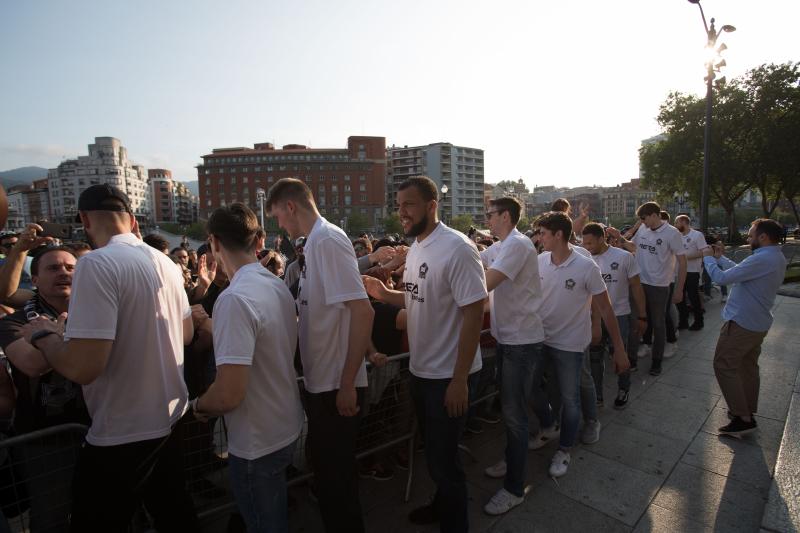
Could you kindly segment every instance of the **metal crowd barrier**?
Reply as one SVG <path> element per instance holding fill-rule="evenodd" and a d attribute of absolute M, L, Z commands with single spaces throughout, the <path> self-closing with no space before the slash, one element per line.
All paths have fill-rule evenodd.
<path fill-rule="evenodd" d="M 80 446 L 87 430 L 86 425 L 68 424 L 0 440 L 0 533 L 4 531 L 3 516 L 8 522 L 9 530 L 15 533 L 43 529 L 49 525 L 65 524 L 68 516 L 72 475 Z M 398 466 L 407 472 L 404 494 L 405 501 L 409 500 L 413 481 L 416 423 L 409 387 L 408 352 L 390 357 L 384 367 L 368 367 L 368 385 L 357 442 L 357 457 L 361 471 L 370 471 L 377 463 L 393 469 Z M 184 461 L 187 486 L 202 522 L 210 521 L 218 515 L 235 509 L 227 474 L 227 440 L 224 420 L 221 416 L 204 423 L 194 420 L 182 422 Z M 296 447 L 294 460 L 287 473 L 289 486 L 302 484 L 314 476 L 306 458 L 306 428 L 305 424 Z M 479 386 L 472 397 L 474 405 L 490 400 L 498 393 L 494 388 L 494 350 L 484 348 L 484 365 Z M 148 520 L 142 511 L 135 521 L 134 530 L 145 528 Z M 297 385 L 303 386 L 302 376 Z"/>

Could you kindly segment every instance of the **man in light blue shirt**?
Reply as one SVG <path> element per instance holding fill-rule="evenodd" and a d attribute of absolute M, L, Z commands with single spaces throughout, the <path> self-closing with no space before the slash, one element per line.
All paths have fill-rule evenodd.
<path fill-rule="evenodd" d="M 779 245 L 782 228 L 776 221 L 769 219 L 757 219 L 751 226 L 747 239 L 754 253 L 738 264 L 722 255 L 723 249 L 717 245 L 704 251 L 704 264 L 707 272 L 714 282 L 721 285 L 733 285 L 722 315 L 724 322 L 716 348 L 714 360 L 715 374 L 729 409 L 730 423 L 719 429 L 720 434 L 729 434 L 737 437 L 755 430 L 758 426 L 753 416 L 757 409 L 760 379 L 758 361 L 763 340 L 772 324 L 773 317 L 771 311 L 777 291 L 784 279 L 786 268 L 786 260 Z"/>

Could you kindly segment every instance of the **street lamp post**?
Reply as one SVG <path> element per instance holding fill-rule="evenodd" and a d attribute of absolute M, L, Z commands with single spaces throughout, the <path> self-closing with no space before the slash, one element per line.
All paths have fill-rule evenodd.
<path fill-rule="evenodd" d="M 440 189 L 442 194 L 442 220 L 444 223 L 448 223 L 447 222 L 445 215 L 446 208 L 445 203 L 447 198 L 447 194 L 449 190 L 448 186 L 445 184 L 443 184 Z"/>
<path fill-rule="evenodd" d="M 700 11 L 707 37 L 707 43 L 706 47 L 709 53 L 706 64 L 707 71 L 706 82 L 707 86 L 704 137 L 704 154 L 703 177 L 701 192 L 700 219 L 701 231 L 705 233 L 708 226 L 708 215 L 710 168 L 710 142 L 712 119 L 713 97 L 713 82 L 717 73 L 726 64 L 724 58 L 717 61 L 719 54 L 728 47 L 723 43 L 717 49 L 716 44 L 719 35 L 723 32 L 732 32 L 736 30 L 735 26 L 727 25 L 722 26 L 719 32 L 715 29 L 715 19 L 712 17 L 710 28 L 707 23 L 700 0 L 688 0 L 691 4 L 696 4 Z"/>
<path fill-rule="evenodd" d="M 256 190 L 257 200 L 259 204 L 260 214 L 260 219 L 261 227 L 265 230 L 265 224 L 264 205 L 266 196 L 265 192 L 263 188 L 259 188 Z"/>
<path fill-rule="evenodd" d="M 689 193 L 685 192 L 681 194 L 677 192 L 674 192 L 673 200 L 679 207 L 679 209 L 682 213 L 684 205 L 688 202 Z"/>

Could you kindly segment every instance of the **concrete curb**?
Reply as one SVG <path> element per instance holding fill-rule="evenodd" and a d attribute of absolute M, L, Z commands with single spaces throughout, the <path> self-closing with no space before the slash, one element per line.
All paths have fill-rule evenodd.
<path fill-rule="evenodd" d="M 800 447 L 800 372 L 798 372 L 796 379 L 783 436 L 767 503 L 762 520 L 762 528 L 770 532 L 793 533 L 800 531 L 800 455 L 798 451 Z"/>

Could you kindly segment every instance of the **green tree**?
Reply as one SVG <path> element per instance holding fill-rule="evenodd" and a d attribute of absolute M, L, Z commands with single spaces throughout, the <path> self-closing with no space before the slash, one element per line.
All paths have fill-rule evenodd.
<path fill-rule="evenodd" d="M 763 194 L 762 209 L 765 216 L 771 216 L 782 197 L 789 198 L 789 191 L 796 191 L 800 165 L 796 144 L 800 127 L 798 121 L 800 75 L 797 64 L 788 63 L 780 65 L 763 65 L 752 70 L 715 90 L 710 158 L 711 176 L 709 186 L 710 202 L 725 209 L 730 235 L 736 231 L 735 204 L 748 189 L 756 188 Z M 703 168 L 703 144 L 705 99 L 676 92 L 669 95 L 657 118 L 665 137 L 662 141 L 643 146 L 640 151 L 640 164 L 645 176 L 644 184 L 658 192 L 661 197 L 670 197 L 674 191 L 688 191 L 693 201 L 699 206 Z"/>
<path fill-rule="evenodd" d="M 398 234 L 402 233 L 402 225 L 400 221 L 399 215 L 396 213 L 390 213 L 383 221 L 383 229 L 386 234 Z"/>
<path fill-rule="evenodd" d="M 474 222 L 472 216 L 468 214 L 463 214 L 452 217 L 449 226 L 467 235 L 470 227 L 474 225 Z"/>
<path fill-rule="evenodd" d="M 524 232 L 530 229 L 531 221 L 527 216 L 521 216 L 516 226 L 519 231 Z"/>
<path fill-rule="evenodd" d="M 347 232 L 352 235 L 359 235 L 367 231 L 369 227 L 369 221 L 367 217 L 359 213 L 353 213 L 347 216 Z"/>

